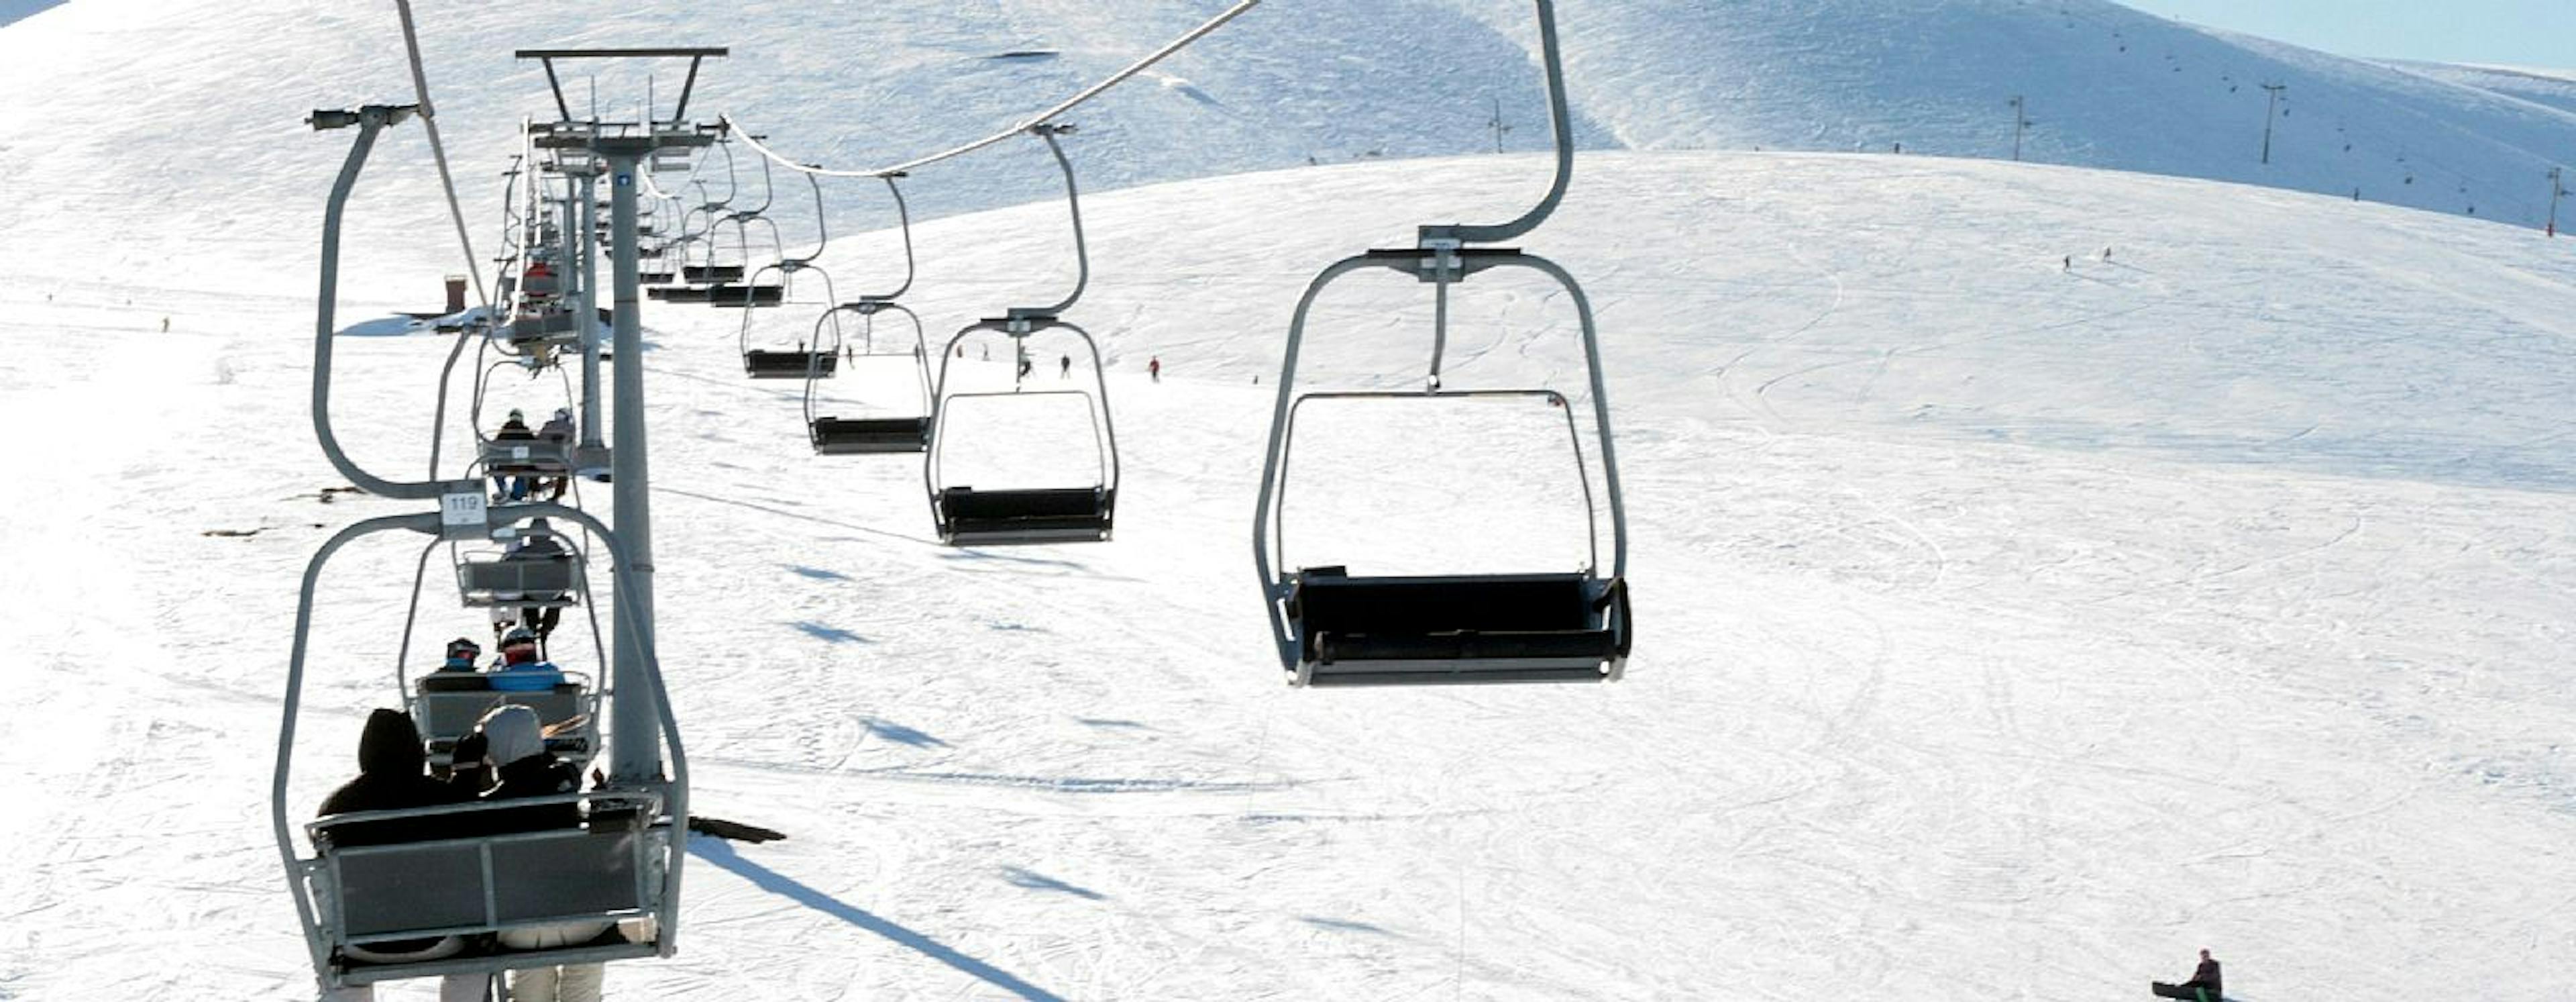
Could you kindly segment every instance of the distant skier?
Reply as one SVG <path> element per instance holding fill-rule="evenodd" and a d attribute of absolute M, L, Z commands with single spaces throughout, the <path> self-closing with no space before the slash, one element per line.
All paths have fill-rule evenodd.
<path fill-rule="evenodd" d="M 2151 991 L 2155 996 L 2199 1002 L 2219 1002 L 2223 994 L 2220 963 L 2212 957 L 2209 950 L 2204 948 L 2199 951 L 2199 961 L 2191 979 L 2180 984 L 2151 982 Z"/>
<path fill-rule="evenodd" d="M 1150 358 L 1148 368 L 1151 381 L 1159 383 L 1159 376 L 1162 367 L 1158 356 Z"/>
<path fill-rule="evenodd" d="M 1069 378 L 1070 368 L 1072 361 L 1069 354 L 1060 355 L 1059 374 L 1059 379 L 1065 379 Z"/>
<path fill-rule="evenodd" d="M 1033 360 L 1023 355 L 1019 360 L 1017 368 L 1017 378 L 1026 379 L 1033 370 Z"/>

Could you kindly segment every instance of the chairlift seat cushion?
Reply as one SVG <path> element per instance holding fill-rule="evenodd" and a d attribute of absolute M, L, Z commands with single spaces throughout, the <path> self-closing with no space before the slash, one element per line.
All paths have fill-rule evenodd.
<path fill-rule="evenodd" d="M 718 307 L 761 307 L 776 306 L 783 303 L 784 286 L 772 284 L 718 284 L 707 287 L 707 304 Z"/>
<path fill-rule="evenodd" d="M 467 671 L 447 671 L 443 670 L 422 677 L 418 683 L 419 690 L 424 693 L 489 692 L 490 686 L 487 677 L 479 672 Z"/>
<path fill-rule="evenodd" d="M 784 351 L 753 349 L 744 354 L 744 364 L 747 374 L 752 378 L 805 378 L 809 372 L 818 377 L 831 377 L 837 372 L 838 356 L 829 352 L 792 350 Z"/>
<path fill-rule="evenodd" d="M 701 285 L 716 282 L 727 282 L 740 281 L 744 276 L 743 265 L 685 265 L 682 270 L 684 280 L 693 285 Z"/>
<path fill-rule="evenodd" d="M 1304 642 L 1300 657 L 1311 669 L 1309 684 L 1376 684 L 1487 681 L 1596 681 L 1606 677 L 1601 667 L 1619 656 L 1619 637 L 1600 607 L 1598 582 L 1584 574 L 1405 577 L 1351 577 L 1338 567 L 1304 569 L 1297 576 L 1287 610 Z"/>
<path fill-rule="evenodd" d="M 544 608 L 567 607 L 575 604 L 580 585 L 578 568 L 568 556 L 470 561 L 459 565 L 459 580 L 466 604 L 477 607 L 503 605 Z"/>
<path fill-rule="evenodd" d="M 576 317 L 569 312 L 532 317 L 523 317 L 512 320 L 508 328 L 508 338 L 519 342 L 558 339 L 576 333 Z"/>
<path fill-rule="evenodd" d="M 652 893 L 643 876 L 644 838 L 640 819 L 631 817 L 625 823 L 592 830 L 573 828 L 486 838 L 468 838 L 337 850 L 328 854 L 337 877 L 331 883 L 344 936 L 350 941 L 414 938 L 451 931 L 490 931 L 564 921 L 632 918 L 653 908 Z"/>
<path fill-rule="evenodd" d="M 486 712 L 501 705 L 524 705 L 537 713 L 542 726 L 553 726 L 582 717 L 587 711 L 584 687 L 567 681 L 543 690 L 507 691 L 488 688 L 491 677 L 478 673 L 471 677 L 486 688 L 472 689 L 432 689 L 428 683 L 443 676 L 436 674 L 424 677 L 415 701 L 419 729 L 433 752 L 443 752 L 468 733 Z"/>
<path fill-rule="evenodd" d="M 353 941 L 388 937 L 415 930 L 481 926 L 485 923 L 480 852 L 476 843 L 467 839 L 338 851 L 336 887 L 343 933 Z"/>
<path fill-rule="evenodd" d="M 568 472 L 569 468 L 561 445 L 538 440 L 522 439 L 496 440 L 486 444 L 483 450 L 484 465 L 488 475 L 533 475 L 554 476 Z"/>
<path fill-rule="evenodd" d="M 659 286 L 647 290 L 648 297 L 657 300 L 678 303 L 703 303 L 708 301 L 708 290 L 705 286 Z"/>
<path fill-rule="evenodd" d="M 812 443 L 818 453 L 829 454 L 896 452 L 920 452 L 926 448 L 932 423 L 929 417 L 870 419 L 845 419 L 827 416 L 815 419 L 810 429 Z"/>
<path fill-rule="evenodd" d="M 1112 526 L 1114 491 L 1096 488 L 977 491 L 970 487 L 950 487 L 939 492 L 938 507 L 951 542 L 1033 542 L 1098 540 L 1107 538 Z"/>

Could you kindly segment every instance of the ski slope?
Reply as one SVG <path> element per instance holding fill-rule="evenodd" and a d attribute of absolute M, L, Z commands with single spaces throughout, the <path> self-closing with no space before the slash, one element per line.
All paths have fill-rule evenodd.
<path fill-rule="evenodd" d="M 2212 946 L 2247 998 L 2563 997 L 2576 956 L 2567 601 L 2576 588 L 2567 505 L 2576 261 L 2534 232 L 2275 190 L 2078 169 L 1906 156 L 1587 154 L 1561 214 L 1526 242 L 1580 276 L 1601 312 L 1631 517 L 1640 639 L 1627 681 L 1597 688 L 1294 692 L 1271 659 L 1249 561 L 1249 521 L 1281 332 L 1298 290 L 1330 258 L 1407 238 L 1412 221 L 1502 216 L 1545 170 L 1540 157 L 1487 157 L 1307 168 L 1138 188 L 1092 198 L 1093 288 L 1071 316 L 1104 337 L 1126 469 L 1117 540 L 1104 545 L 957 551 L 933 544 L 914 462 L 806 454 L 793 388 L 740 377 L 732 315 L 668 306 L 648 313 L 662 641 L 703 813 L 787 830 L 785 843 L 693 845 L 679 958 L 614 967 L 615 998 L 1915 998 L 1968 985 L 2011 999 L 2128 998 Z M 0 711 L 0 831 L 23 859 L 0 874 L 0 998 L 296 998 L 311 982 L 266 825 L 267 771 L 298 570 L 329 529 L 404 505 L 340 497 L 305 424 L 310 312 L 301 276 L 230 294 L 88 278 L 73 257 L 60 277 L 0 288 L 0 463 L 29 474 L 0 479 L 0 640 L 24 662 Z M 294 798 L 309 805 L 345 774 L 365 708 L 386 703 L 416 548 L 358 546 L 327 577 Z M 1032 205 L 925 224 L 916 305 L 940 333 L 1069 280 L 1060 206 Z M 1492 486 L 1545 468 L 1534 440 L 1496 435 L 1476 456 L 1420 455 L 1414 428 L 1345 424 L 1364 489 L 1449 491 L 1490 513 L 1422 528 L 1470 553 L 1555 516 Z M 418 471 L 443 339 L 353 337 L 339 343 L 338 431 L 371 469 Z M 1451 386 L 1571 376 L 1569 309 L 1497 275 L 1461 297 Z M 1321 303 L 1312 363 L 1343 385 L 1405 385 L 1418 374 L 1428 306 L 1392 279 Z M 408 275 L 353 268 L 344 323 L 416 298 Z M 481 625 L 451 605 L 434 559 L 415 654 Z M 835 247 L 836 276 L 888 265 L 897 244 L 880 230 Z M 497 405 L 553 406 L 559 389 L 513 384 Z"/>
<path fill-rule="evenodd" d="M 2359 61 L 2159 19 L 2104 0 L 1755 0 L 1722 4 L 1643 0 L 1583 0 L 1561 12 L 1577 138 L 1586 148 L 1865 151 L 2002 159 L 2012 154 L 2011 96 L 2028 98 L 2027 160 L 2262 184 L 2539 228 L 2547 211 L 2546 170 L 2576 161 L 2576 112 L 2548 94 Z M 412 100 L 391 13 L 381 6 L 166 0 L 83 0 L 47 9 L 0 32 L 0 176 L 25 197 L 0 200 L 0 230 L 25 245 L 78 247 L 100 281 L 149 270 L 156 286 L 238 291 L 265 283 L 269 269 L 310 270 L 314 213 L 340 152 L 298 124 L 309 109 Z M 422 12 L 423 47 L 465 195 L 481 226 L 497 226 L 502 169 L 522 116 L 554 116 L 540 73 L 511 54 L 535 46 L 723 44 L 734 52 L 703 77 L 694 109 L 732 115 L 798 160 L 879 167 L 991 133 L 1103 76 L 1228 5 L 1217 0 L 1148 4 L 1023 0 L 964 6 L 937 0 L 834 4 L 744 0 L 721 5 L 630 3 L 611 21 L 577 5 L 450 5 Z M 1510 151 L 1548 148 L 1527 5 L 1503 0 L 1274 0 L 1072 117 L 1084 129 L 1072 150 L 1090 191 L 1304 165 L 1488 152 L 1498 111 Z M 377 170 L 366 183 L 387 198 L 351 237 L 353 255 L 401 255 L 429 291 L 454 259 L 404 236 L 446 225 L 414 129 L 390 145 L 410 171 Z M 1034 142 L 926 170 L 909 189 L 924 219 L 1054 197 L 1055 174 Z M 645 89 L 642 73 L 603 67 L 595 93 L 619 113 Z M 2287 85 L 2269 166 L 2259 162 L 2267 82 Z M 877 192 L 857 192 L 831 210 L 887 225 Z M 805 219 L 805 193 L 788 190 L 780 217 Z M 586 68 L 567 79 L 577 102 L 594 89 Z M 681 68 L 667 65 L 657 82 L 667 98 Z"/>

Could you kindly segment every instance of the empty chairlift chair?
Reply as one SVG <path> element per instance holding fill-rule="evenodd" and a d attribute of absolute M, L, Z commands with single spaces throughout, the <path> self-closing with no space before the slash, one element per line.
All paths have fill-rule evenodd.
<path fill-rule="evenodd" d="M 827 455 L 896 453 L 917 453 L 926 450 L 931 439 L 935 398 L 920 320 L 910 310 L 889 301 L 872 298 L 836 307 L 837 311 L 858 312 L 864 325 L 855 345 L 846 352 L 855 377 L 896 364 L 910 368 L 918 384 L 917 415 L 848 418 L 817 414 L 820 371 L 808 379 L 803 400 L 810 441 L 816 453 Z M 900 312 L 911 321 L 914 335 L 908 347 L 896 352 L 879 352 L 872 325 L 876 314 L 888 310 Z M 818 320 L 815 335 L 818 341 L 824 337 L 823 322 Z"/>
<path fill-rule="evenodd" d="M 936 529 L 942 541 L 956 546 L 1107 541 L 1112 535 L 1118 479 L 1118 460 L 1115 431 L 1110 415 L 1105 376 L 1096 343 L 1080 327 L 1048 318 L 987 320 L 964 329 L 942 349 L 943 362 L 933 404 L 932 423 L 925 473 Z M 954 438 L 946 429 L 956 401 L 977 398 L 1029 398 L 1076 397 L 1085 403 L 1099 460 L 1098 473 L 1092 485 L 979 491 L 970 485 L 943 482 L 940 457 Z M 1088 348 L 1093 389 L 956 393 L 949 392 L 949 362 L 955 358 L 955 345 L 968 334 L 980 330 L 1004 331 L 1017 342 L 1036 330 L 1059 329 L 1077 334 Z"/>
<path fill-rule="evenodd" d="M 1621 675 L 1630 649 L 1632 627 L 1625 572 L 1627 533 L 1593 313 L 1580 287 L 1557 264 L 1516 250 L 1464 246 L 1516 238 L 1536 227 L 1561 199 L 1571 175 L 1562 74 L 1550 1 L 1537 2 L 1558 159 L 1555 185 L 1538 205 L 1510 224 L 1422 226 L 1418 247 L 1372 251 L 1336 262 L 1314 279 L 1296 307 L 1289 331 L 1254 524 L 1254 554 L 1280 661 L 1294 686 L 1334 686 L 1614 680 Z M 1533 396 L 1547 399 L 1565 412 L 1588 514 L 1595 509 L 1590 470 L 1572 405 L 1553 390 L 1454 391 L 1441 388 L 1440 373 L 1450 287 L 1496 267 L 1527 269 L 1549 276 L 1564 290 L 1578 317 L 1597 456 L 1610 517 L 1613 556 L 1606 576 L 1600 567 L 1597 517 L 1589 518 L 1593 559 L 1579 572 L 1374 577 L 1345 566 L 1283 567 L 1278 522 L 1297 410 L 1307 400 L 1327 397 L 1438 400 L 1469 396 Z M 1393 269 L 1435 286 L 1437 298 L 1430 377 L 1423 391 L 1299 394 L 1296 381 L 1309 310 L 1325 287 L 1353 271 Z"/>
<path fill-rule="evenodd" d="M 786 300 L 786 273 L 795 269 L 775 264 L 751 271 L 747 278 L 744 265 L 710 265 L 691 281 L 709 281 L 706 303 L 713 307 L 754 309 L 781 306 Z M 766 215 L 775 191 L 769 187 L 770 170 L 768 160 L 763 157 L 764 196 L 760 206 L 730 213 L 710 226 L 710 233 L 728 221 L 735 227 L 738 252 L 744 261 L 750 259 L 750 228 L 755 222 L 766 228 L 771 246 L 771 259 L 783 265 L 795 260 L 787 258 L 777 223 Z M 761 275 L 774 268 L 783 272 L 778 282 L 761 282 Z M 799 263 L 810 263 L 813 255 L 809 255 Z"/>
<path fill-rule="evenodd" d="M 754 272 L 751 281 L 737 287 L 745 299 L 729 304 L 721 301 L 721 289 L 710 302 L 714 305 L 758 306 L 786 304 L 799 275 L 810 275 L 805 284 L 809 288 L 819 279 L 824 312 L 814 325 L 811 341 L 800 341 L 792 352 L 752 347 L 752 323 L 758 311 L 746 308 L 740 327 L 740 341 L 746 372 L 751 378 L 799 378 L 810 383 L 816 379 L 832 377 L 837 370 L 842 340 L 840 325 L 844 305 L 838 302 L 830 274 L 813 263 L 828 245 L 828 228 L 821 221 L 825 215 L 819 182 L 807 176 L 815 195 L 815 212 L 818 223 L 818 243 L 806 256 L 783 258 Z M 765 284 L 759 280 L 774 271 L 779 281 Z M 768 296 L 766 303 L 751 301 L 764 295 Z"/>
<path fill-rule="evenodd" d="M 814 326 L 812 341 L 799 340 L 793 348 L 756 348 L 752 346 L 752 314 L 747 310 L 739 332 L 738 342 L 746 374 L 753 379 L 798 379 L 809 380 L 832 378 L 838 371 L 841 344 L 836 310 L 828 311 Z"/>
<path fill-rule="evenodd" d="M 1079 301 L 1088 281 L 1088 260 L 1074 171 L 1057 137 L 1074 131 L 1072 125 L 1040 123 L 1026 130 L 1046 143 L 1065 181 L 1077 263 L 1077 281 L 1068 296 L 1052 306 L 1011 308 L 1003 318 L 984 320 L 960 330 L 941 350 L 942 362 L 932 401 L 933 427 L 925 464 L 925 480 L 937 530 L 944 543 L 963 545 L 1107 541 L 1112 535 L 1119 476 L 1117 441 L 1109 403 L 1105 368 L 1097 342 L 1081 327 L 1057 318 Z M 1089 415 L 1098 464 L 1093 484 L 1080 486 L 977 491 L 972 485 L 944 483 L 940 461 L 953 436 L 947 431 L 955 401 L 980 397 L 1030 397 L 1065 396 L 1081 398 Z M 949 377 L 959 342 L 980 330 L 1007 335 L 1021 364 L 1010 392 L 953 393 Z M 1025 391 L 1018 380 L 1029 371 L 1028 337 L 1048 330 L 1062 330 L 1079 338 L 1085 348 L 1092 390 Z"/>
<path fill-rule="evenodd" d="M 927 450 L 933 429 L 936 402 L 923 325 L 917 314 L 896 302 L 914 282 L 915 266 L 907 206 L 897 182 L 906 175 L 899 172 L 879 176 L 896 207 L 907 267 L 902 283 L 886 293 L 863 295 L 857 301 L 835 305 L 835 316 L 818 319 L 814 335 L 816 342 L 822 341 L 824 320 L 836 320 L 838 312 L 857 314 L 861 327 L 854 348 L 843 339 L 845 360 L 862 380 L 893 365 L 906 365 L 913 374 L 919 398 L 914 413 L 895 416 L 843 417 L 817 413 L 820 403 L 818 377 L 808 377 L 803 400 L 810 441 L 817 454 L 913 453 Z M 913 334 L 908 343 L 900 337 L 890 338 L 881 346 L 873 326 L 879 314 L 892 311 L 908 320 Z M 815 185 L 818 220 L 824 217 L 818 181 Z"/>

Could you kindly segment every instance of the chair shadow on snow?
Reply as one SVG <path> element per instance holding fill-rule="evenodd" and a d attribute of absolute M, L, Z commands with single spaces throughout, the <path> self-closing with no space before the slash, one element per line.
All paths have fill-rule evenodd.
<path fill-rule="evenodd" d="M 811 637 L 835 644 L 866 643 L 874 643 L 867 638 L 858 634 L 809 620 L 793 622 L 789 625 Z"/>
<path fill-rule="evenodd" d="M 1056 891 L 1092 901 L 1106 900 L 1106 895 L 1093 890 L 1075 885 L 1016 866 L 1005 866 L 1000 869 L 1004 880 L 1012 885 L 1033 890 Z"/>
<path fill-rule="evenodd" d="M 1328 918 L 1311 916 L 1299 916 L 1298 920 L 1311 926 L 1332 931 L 1364 933 L 1390 937 L 1397 936 L 1394 932 L 1371 923 L 1352 920 Z"/>
<path fill-rule="evenodd" d="M 797 880 L 740 856 L 731 844 L 718 838 L 692 837 L 688 847 L 692 854 L 745 880 L 761 890 L 775 894 L 889 940 L 1025 1000 L 1063 1002 L 1062 997 L 946 945 L 922 933 L 842 901 Z"/>
<path fill-rule="evenodd" d="M 914 728 L 874 718 L 866 718 L 861 723 L 871 735 L 893 742 L 920 749 L 951 747 L 949 743 Z"/>
<path fill-rule="evenodd" d="M 821 568 L 799 565 L 784 565 L 789 571 L 803 577 L 814 580 L 839 582 L 851 580 L 848 576 L 839 572 Z"/>

